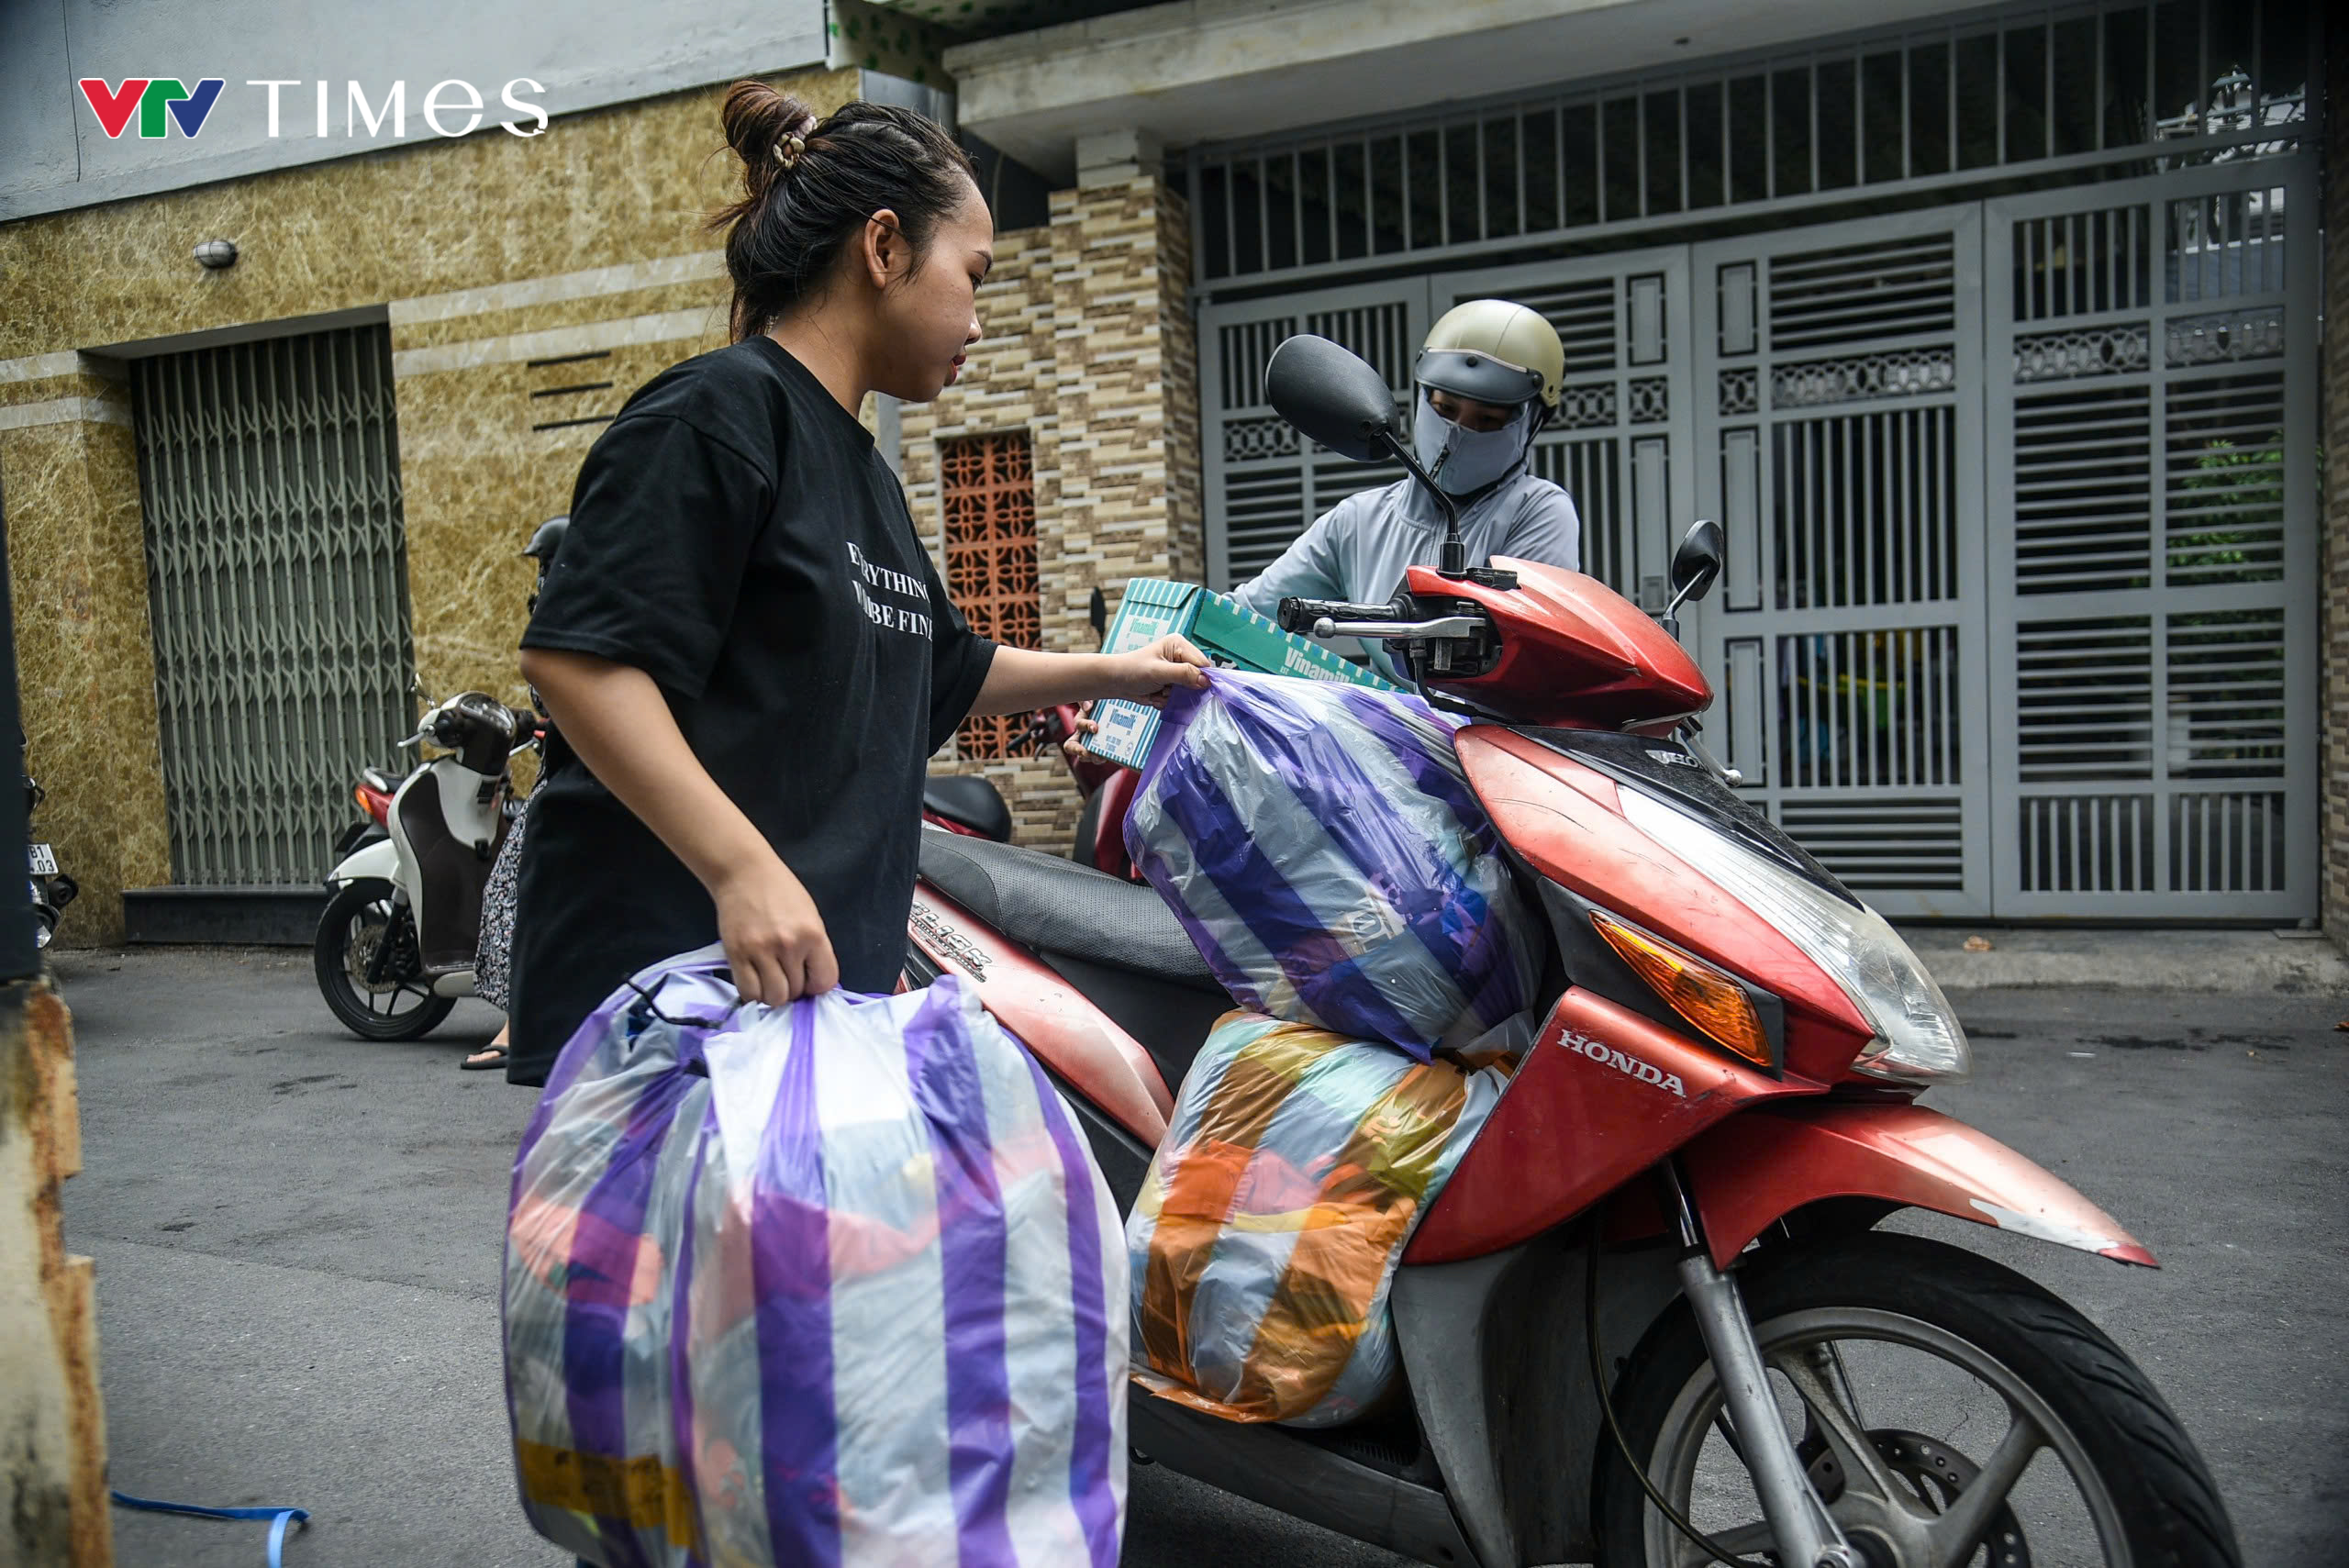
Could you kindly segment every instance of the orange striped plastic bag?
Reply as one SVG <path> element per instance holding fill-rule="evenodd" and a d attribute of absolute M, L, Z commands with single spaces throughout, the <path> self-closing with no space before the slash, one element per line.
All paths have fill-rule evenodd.
<path fill-rule="evenodd" d="M 1347 1422 L 1376 1401 L 1393 1382 L 1397 1359 L 1386 1302 L 1394 1270 L 1413 1229 L 1485 1121 L 1506 1083 L 1506 1067 L 1419 1062 L 1397 1048 L 1243 1012 L 1221 1019 L 1190 1071 L 1128 1225 L 1135 1379 L 1152 1393 L 1229 1419 L 1325 1426 Z"/>

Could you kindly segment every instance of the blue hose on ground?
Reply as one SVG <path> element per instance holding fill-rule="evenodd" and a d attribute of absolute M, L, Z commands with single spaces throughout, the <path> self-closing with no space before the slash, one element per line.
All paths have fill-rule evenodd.
<path fill-rule="evenodd" d="M 306 1510 L 291 1507 L 213 1507 L 142 1499 L 115 1490 L 110 1495 L 115 1505 L 139 1510 L 223 1519 L 273 1519 L 268 1544 L 268 1568 L 283 1568 L 283 1546 L 292 1524 L 306 1521 L 309 1517 Z"/>

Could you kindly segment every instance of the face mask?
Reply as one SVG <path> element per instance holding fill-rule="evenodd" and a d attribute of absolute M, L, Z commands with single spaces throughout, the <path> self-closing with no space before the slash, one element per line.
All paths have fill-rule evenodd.
<path fill-rule="evenodd" d="M 1522 405 L 1509 423 L 1497 431 L 1470 431 L 1440 416 L 1423 393 L 1413 430 L 1414 453 L 1422 466 L 1431 472 L 1440 488 L 1453 495 L 1470 494 L 1503 477 L 1523 460 L 1530 439 L 1533 405 Z"/>

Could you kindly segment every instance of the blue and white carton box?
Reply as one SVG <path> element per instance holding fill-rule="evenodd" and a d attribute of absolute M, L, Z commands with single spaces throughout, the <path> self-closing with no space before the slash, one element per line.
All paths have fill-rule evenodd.
<path fill-rule="evenodd" d="M 1397 690 L 1391 683 L 1319 643 L 1286 631 L 1269 619 L 1197 584 L 1147 578 L 1130 578 L 1103 644 L 1105 652 L 1122 652 L 1140 649 L 1171 633 L 1185 636 L 1218 667 L 1359 685 L 1378 690 Z M 1160 710 L 1142 703 L 1115 700 L 1096 704 L 1092 717 L 1099 728 L 1085 740 L 1084 749 L 1103 759 L 1134 768 L 1142 766 L 1158 734 Z"/>

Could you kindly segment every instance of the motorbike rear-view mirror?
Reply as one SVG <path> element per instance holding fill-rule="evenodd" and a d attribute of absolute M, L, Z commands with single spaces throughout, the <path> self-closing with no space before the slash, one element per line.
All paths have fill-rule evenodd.
<path fill-rule="evenodd" d="M 1718 579 L 1723 565 L 1724 536 L 1718 522 L 1704 519 L 1693 525 L 1675 551 L 1670 565 L 1671 608 L 1675 610 L 1682 603 L 1704 597 Z"/>
<path fill-rule="evenodd" d="M 1446 521 L 1442 570 L 1456 577 L 1465 573 L 1465 550 L 1458 530 L 1457 505 L 1421 467 L 1398 432 L 1392 392 L 1382 373 L 1335 341 L 1306 333 L 1288 338 L 1275 350 L 1265 370 L 1265 396 L 1283 418 L 1316 443 L 1355 462 L 1395 462 L 1400 463 L 1427 494 Z"/>
<path fill-rule="evenodd" d="M 1393 396 L 1380 373 L 1338 343 L 1317 336 L 1297 334 L 1277 346 L 1265 369 L 1266 397 L 1282 417 L 1312 440 L 1354 462 L 1388 461 L 1397 442 Z"/>
<path fill-rule="evenodd" d="M 1097 643 L 1105 638 L 1108 618 L 1105 596 L 1101 588 L 1097 584 L 1091 592 L 1088 603 L 1088 621 L 1097 637 Z"/>

